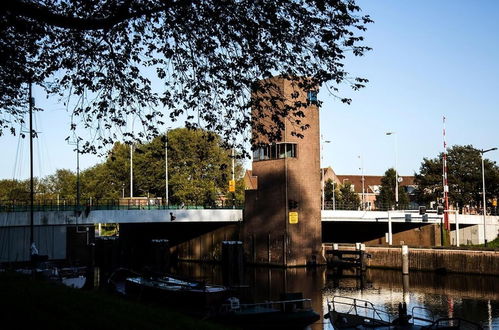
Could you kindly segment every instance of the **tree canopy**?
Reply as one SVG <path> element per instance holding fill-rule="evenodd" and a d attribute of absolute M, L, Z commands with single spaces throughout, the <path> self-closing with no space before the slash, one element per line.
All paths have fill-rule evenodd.
<path fill-rule="evenodd" d="M 211 206 L 222 202 L 231 205 L 233 197 L 238 205 L 244 200 L 243 164 L 240 159 L 235 159 L 236 193 L 232 196 L 228 191 L 228 182 L 232 177 L 232 150 L 224 148 L 221 137 L 207 131 L 180 128 L 168 131 L 168 166 L 169 200 L 172 204 Z M 106 160 L 80 173 L 81 199 L 83 204 L 91 198 L 94 200 L 113 199 L 130 196 L 130 145 L 115 143 Z M 165 197 L 165 136 L 155 137 L 150 143 L 133 145 L 133 197 Z M 76 173 L 61 168 L 52 175 L 35 180 L 35 196 L 38 201 L 49 200 L 76 200 Z M 0 200 L 27 200 L 29 196 L 29 181 L 0 180 Z"/>
<path fill-rule="evenodd" d="M 482 204 L 482 178 L 481 157 L 480 150 L 476 149 L 472 145 L 459 146 L 457 145 L 450 148 L 447 153 L 447 174 L 449 190 L 449 203 L 454 206 L 457 203 L 460 207 L 467 206 L 475 207 Z M 427 205 L 431 202 L 442 202 L 443 194 L 443 153 L 440 153 L 438 157 L 432 159 L 424 158 L 419 171 L 415 176 L 415 182 L 418 186 L 417 193 L 418 203 Z M 487 159 L 484 159 L 486 190 L 487 198 L 497 198 L 499 195 L 499 167 L 493 162 Z"/>
<path fill-rule="evenodd" d="M 0 135 L 8 131 L 18 135 L 17 125 L 23 122 L 28 100 L 26 85 L 31 82 L 44 88 L 49 95 L 58 95 L 72 112 L 71 129 L 88 128 L 98 132 L 82 146 L 85 151 L 93 151 L 122 139 L 128 141 L 149 140 L 160 133 L 166 121 L 185 120 L 185 127 L 202 127 L 218 134 L 226 141 L 233 141 L 237 133 L 247 140 L 247 129 L 256 118 L 252 118 L 249 109 L 279 102 L 279 97 L 251 98 L 251 91 L 268 90 L 276 86 L 254 83 L 278 74 L 296 80 L 304 91 L 323 86 L 347 104 L 351 100 L 337 95 L 339 84 L 346 83 L 356 90 L 364 86 L 367 79 L 349 76 L 345 66 L 346 55 L 363 56 L 370 48 L 364 45 L 362 35 L 371 19 L 368 15 L 360 15 L 361 8 L 352 0 L 291 0 L 287 1 L 241 0 L 172 1 L 156 0 L 11 0 L 0 2 L 0 112 Z M 279 115 L 270 117 L 278 127 L 284 119 L 295 123 L 297 136 L 306 128 L 299 125 L 306 104 L 296 102 L 286 106 Z M 130 118 L 138 119 L 142 128 L 131 133 L 126 126 Z M 266 116 L 263 111 L 255 117 Z M 259 133 L 271 134 L 270 130 Z"/>
<path fill-rule="evenodd" d="M 379 195 L 376 198 L 375 205 L 376 203 L 376 208 L 381 210 L 390 209 L 396 207 L 396 195 L 395 191 L 396 183 L 396 172 L 394 168 L 389 168 L 385 173 L 381 180 L 381 183 Z M 409 198 L 405 190 L 399 184 L 398 195 L 398 208 L 407 208 L 409 203 Z"/>
<path fill-rule="evenodd" d="M 335 208 L 339 209 L 352 210 L 356 210 L 360 208 L 361 202 L 358 194 L 354 191 L 351 183 L 347 182 L 344 184 L 337 184 L 333 185 L 333 181 L 329 178 L 325 183 L 324 192 L 326 201 L 333 201 L 333 188 L 334 190 L 334 198 Z"/>

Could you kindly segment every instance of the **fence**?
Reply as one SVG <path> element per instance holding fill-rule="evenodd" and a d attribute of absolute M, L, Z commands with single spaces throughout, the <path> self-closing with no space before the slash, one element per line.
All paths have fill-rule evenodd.
<path fill-rule="evenodd" d="M 221 201 L 215 204 L 207 205 L 183 204 L 172 204 L 166 205 L 163 200 L 154 198 L 128 198 L 126 199 L 92 199 L 82 200 L 79 205 L 76 200 L 72 199 L 48 200 L 35 200 L 33 206 L 33 211 L 72 211 L 111 210 L 151 210 L 174 209 L 230 209 L 234 208 L 241 209 L 243 205 L 229 201 Z M 29 200 L 0 200 L 0 212 L 25 212 L 30 211 L 31 207 Z"/>

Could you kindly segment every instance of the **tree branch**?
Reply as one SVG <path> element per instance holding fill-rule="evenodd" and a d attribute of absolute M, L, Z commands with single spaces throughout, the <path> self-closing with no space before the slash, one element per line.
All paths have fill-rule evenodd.
<path fill-rule="evenodd" d="M 113 15 L 107 17 L 97 18 L 85 18 L 68 16 L 52 12 L 49 8 L 40 5 L 35 3 L 19 0 L 10 0 L 0 2 L 0 10 L 2 15 L 9 14 L 31 19 L 41 23 L 56 27 L 78 30 L 95 30 L 108 29 L 122 22 L 135 18 L 166 10 L 167 6 L 161 6 L 130 12 L 128 6 L 123 5 L 116 8 Z"/>

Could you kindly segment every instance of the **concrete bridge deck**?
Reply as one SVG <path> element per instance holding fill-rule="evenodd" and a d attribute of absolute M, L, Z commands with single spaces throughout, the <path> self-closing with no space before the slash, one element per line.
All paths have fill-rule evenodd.
<path fill-rule="evenodd" d="M 34 212 L 34 225 L 92 224 L 105 223 L 155 223 L 182 222 L 238 222 L 243 221 L 243 210 L 239 209 L 155 209 L 133 210 L 118 210 L 114 209 L 108 210 L 99 209 L 81 212 L 80 216 L 76 216 L 74 211 L 40 211 Z M 373 222 L 386 223 L 390 222 L 405 223 L 439 223 L 443 222 L 443 216 L 435 213 L 427 213 L 425 218 L 417 212 L 400 210 L 396 211 L 361 211 L 339 210 L 322 210 L 321 214 L 322 222 Z M 0 227 L 29 226 L 29 212 L 0 212 Z M 449 214 L 449 224 L 468 225 L 478 225 L 483 224 L 484 220 L 482 215 Z M 499 216 L 486 216 L 486 225 L 499 225 Z"/>

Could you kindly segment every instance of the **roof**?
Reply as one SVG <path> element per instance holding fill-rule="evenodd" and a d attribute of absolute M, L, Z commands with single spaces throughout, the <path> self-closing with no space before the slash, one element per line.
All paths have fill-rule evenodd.
<path fill-rule="evenodd" d="M 381 185 L 381 181 L 384 176 L 360 175 L 337 175 L 337 179 L 336 183 L 340 184 L 349 183 L 354 186 L 354 191 L 358 193 L 362 193 L 362 178 L 364 178 L 364 192 L 369 193 L 377 193 L 378 191 L 374 188 Z M 398 186 L 407 186 L 414 185 L 414 176 L 398 176 L 403 179 Z"/>
<path fill-rule="evenodd" d="M 252 174 L 252 170 L 246 170 L 244 177 L 244 180 L 245 190 L 256 190 L 258 187 L 258 180 L 257 176 L 253 176 Z"/>

